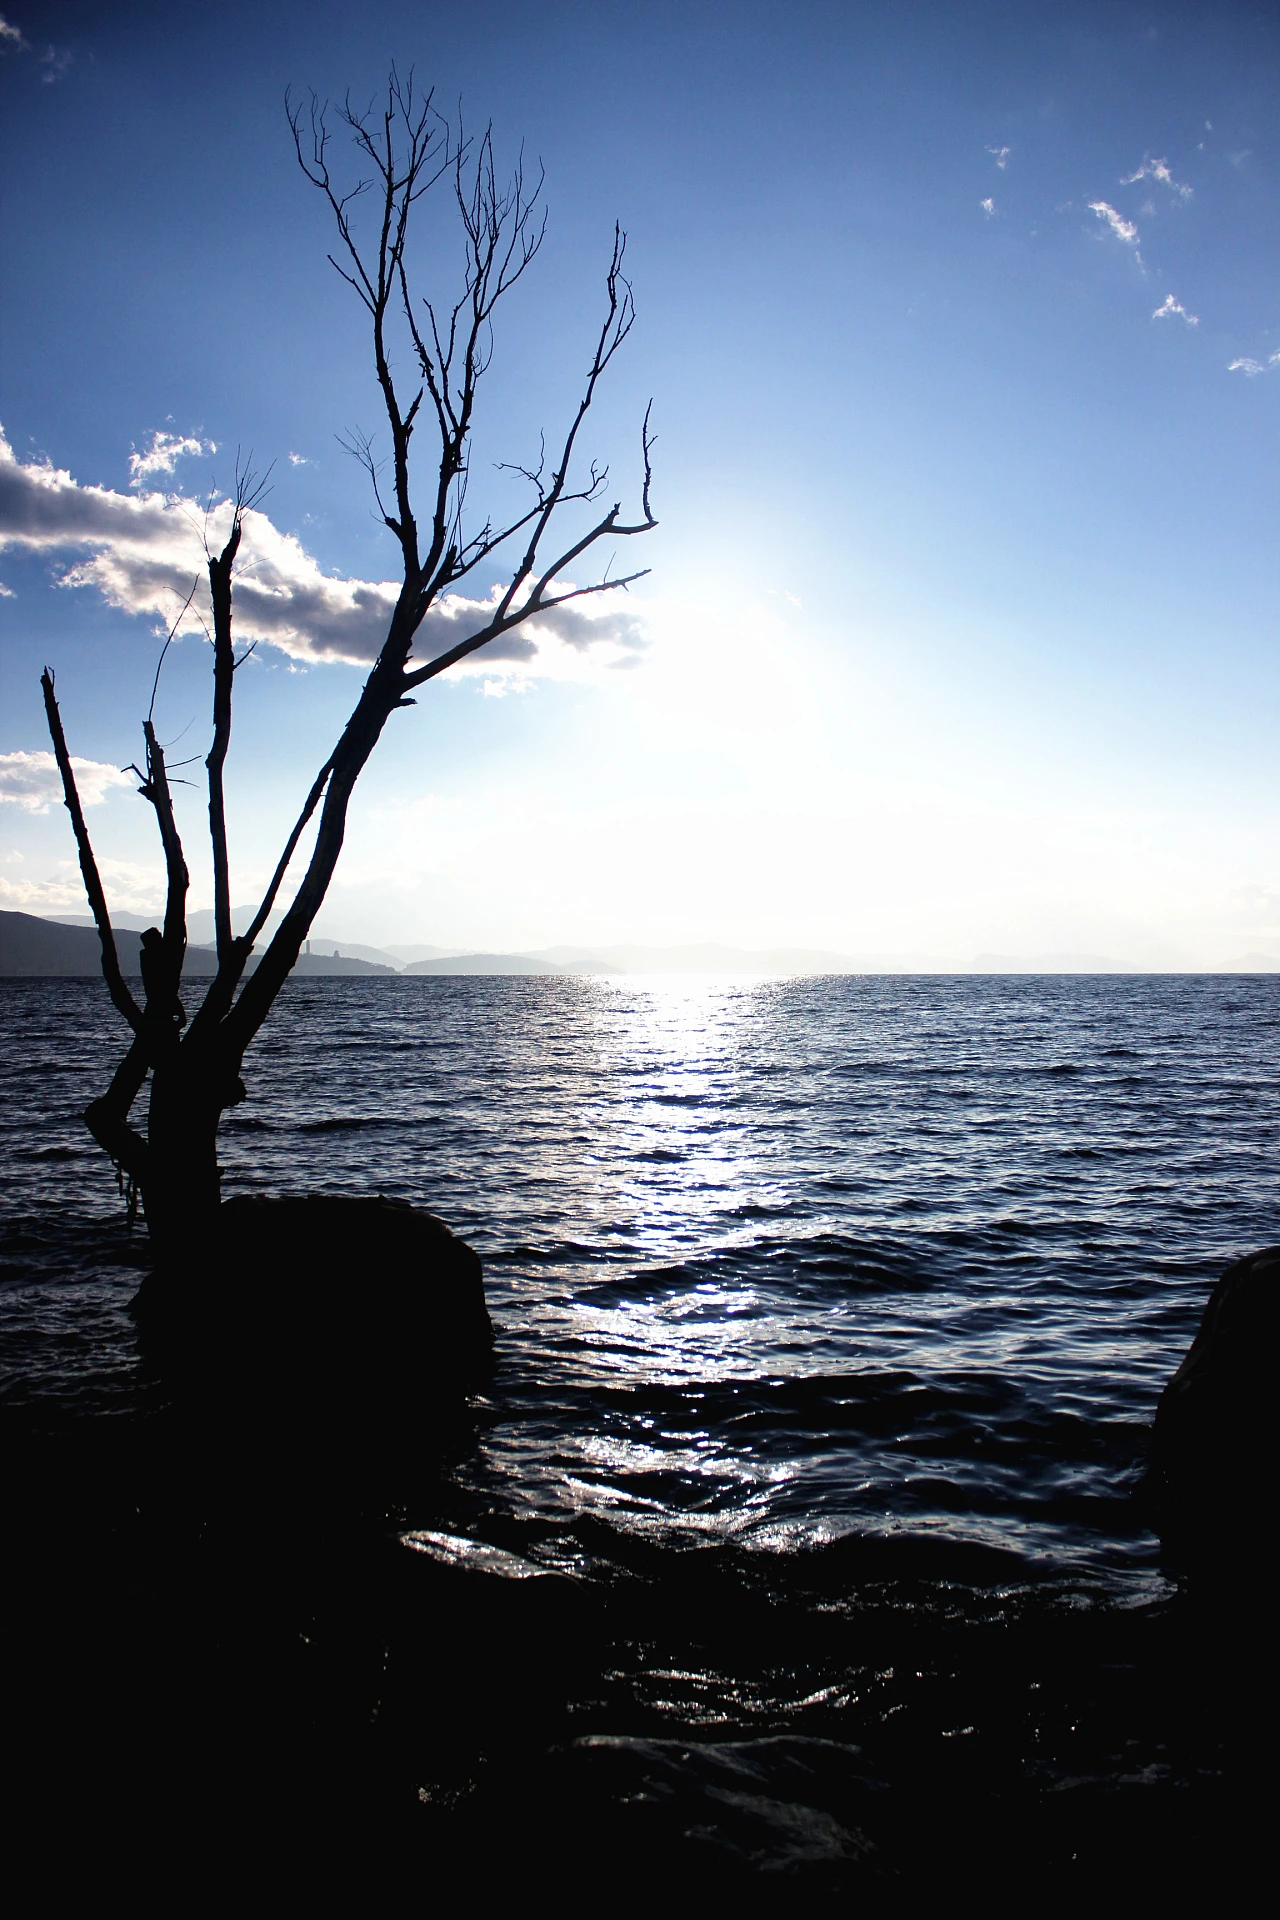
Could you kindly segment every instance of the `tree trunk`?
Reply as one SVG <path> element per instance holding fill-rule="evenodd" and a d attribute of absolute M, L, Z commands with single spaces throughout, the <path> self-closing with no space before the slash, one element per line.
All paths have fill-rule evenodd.
<path fill-rule="evenodd" d="M 148 1124 L 148 1166 L 142 1194 L 149 1233 L 158 1265 L 166 1266 L 201 1255 L 209 1246 L 216 1227 L 220 1196 L 220 1175 L 217 1158 L 217 1134 L 222 1108 L 206 1073 L 194 1071 L 175 1049 L 172 1059 L 153 1073 Z"/>

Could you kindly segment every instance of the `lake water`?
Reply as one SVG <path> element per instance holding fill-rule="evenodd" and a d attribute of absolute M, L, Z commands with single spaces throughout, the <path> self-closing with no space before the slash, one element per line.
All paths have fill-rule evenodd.
<path fill-rule="evenodd" d="M 875 1547 L 936 1550 L 928 1578 L 1014 1618 L 1023 1587 L 1065 1609 L 1160 1610 L 1175 1586 L 1134 1494 L 1158 1392 L 1188 1346 L 1212 1283 L 1229 1259 L 1279 1239 L 1280 977 L 318 979 L 289 985 L 245 1068 L 251 1097 L 223 1123 L 224 1191 L 378 1191 L 429 1207 L 478 1248 L 498 1338 L 495 1376 L 472 1406 L 473 1437 L 393 1520 L 513 1549 L 589 1583 L 712 1562 L 785 1598 L 813 1586 L 800 1646 L 833 1594 L 813 1570 Z M 124 1231 L 113 1175 L 77 1117 L 113 1065 L 121 1029 L 99 982 L 1 980 L 0 1338 L 4 1416 L 25 1431 L 131 1418 L 149 1394 L 126 1309 L 145 1250 Z M 825 1644 L 783 1687 L 712 1646 L 695 1659 L 613 1652 L 631 1703 L 586 1723 L 585 1739 L 653 1740 L 661 1726 L 779 1739 L 799 1725 L 848 1736 L 856 1659 Z"/>

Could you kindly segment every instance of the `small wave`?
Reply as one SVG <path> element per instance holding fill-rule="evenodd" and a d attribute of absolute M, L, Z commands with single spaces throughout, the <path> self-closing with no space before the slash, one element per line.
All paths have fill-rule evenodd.
<path fill-rule="evenodd" d="M 597 1247 L 570 1240 L 556 1240 L 541 1244 L 521 1242 L 509 1247 L 495 1249 L 487 1254 L 486 1265 L 546 1265 L 571 1264 L 584 1261 L 599 1262 L 599 1251 Z"/>
<path fill-rule="evenodd" d="M 609 1298 L 645 1298 L 712 1284 L 749 1284 L 766 1279 L 771 1286 L 793 1288 L 796 1281 L 835 1287 L 836 1291 L 860 1290 L 901 1292 L 926 1290 L 933 1282 L 904 1257 L 896 1257 L 881 1245 L 860 1243 L 838 1235 L 827 1235 L 801 1241 L 765 1239 L 717 1250 L 671 1265 L 641 1269 L 603 1280 L 576 1293 L 575 1299 L 598 1303 Z"/>

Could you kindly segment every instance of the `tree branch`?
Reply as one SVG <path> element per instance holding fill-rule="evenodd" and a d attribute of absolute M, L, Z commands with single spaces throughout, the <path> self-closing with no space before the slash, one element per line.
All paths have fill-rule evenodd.
<path fill-rule="evenodd" d="M 245 937 L 250 949 L 269 918 L 278 893 L 301 836 L 314 812 L 333 770 L 332 755 L 317 775 L 303 808 L 291 833 L 266 893 Z"/>
<path fill-rule="evenodd" d="M 267 922 L 301 836 L 323 793 L 332 769 L 332 756 L 320 770 L 290 835 L 265 895 L 246 933 L 232 940 L 227 961 L 219 965 L 218 973 L 188 1033 L 187 1044 L 199 1044 L 228 1014 L 238 985 L 258 937 Z M 243 1051 L 234 1055 L 236 1071 Z"/>
<path fill-rule="evenodd" d="M 124 982 L 104 893 L 84 819 L 55 696 L 53 675 L 46 666 L 41 679 L 47 721 L 63 786 L 64 800 L 72 821 L 86 893 L 100 938 L 103 974 L 113 1003 L 136 1033 L 142 1028 L 142 1011 Z"/>
<path fill-rule="evenodd" d="M 228 1060 L 238 1064 L 292 969 L 327 890 L 343 844 L 348 803 L 354 785 L 398 699 L 387 699 L 384 690 L 387 673 L 380 663 L 374 669 L 336 749 L 314 784 L 255 922 L 255 928 L 264 923 L 288 862 L 322 790 L 325 794 L 320 823 L 308 867 L 291 904 L 253 975 L 249 978 L 224 1023 Z"/>
<path fill-rule="evenodd" d="M 150 1168 L 150 1149 L 142 1135 L 114 1112 L 105 1099 L 90 1103 L 83 1116 L 91 1135 L 117 1165 L 139 1185 L 145 1187 Z"/>
<path fill-rule="evenodd" d="M 627 588 L 636 581 L 647 576 L 651 569 L 642 569 L 632 574 L 613 578 L 580 588 L 575 588 L 534 605 L 526 605 L 504 620 L 496 619 L 486 627 L 421 667 L 402 675 L 402 686 L 406 692 L 437 676 L 506 632 L 511 631 L 530 619 L 576 599 Z"/>
<path fill-rule="evenodd" d="M 151 1055 L 150 1035 L 143 1030 L 137 1034 L 115 1074 L 107 1093 L 86 1109 L 84 1119 L 92 1135 L 122 1170 L 139 1184 L 144 1184 L 149 1167 L 149 1150 L 144 1137 L 127 1123 L 128 1113 L 146 1077 Z"/>
<path fill-rule="evenodd" d="M 219 555 L 209 557 L 208 568 L 213 616 L 214 675 L 213 738 L 207 760 L 210 829 L 214 887 L 215 944 L 220 969 L 231 958 L 232 942 L 230 885 L 223 777 L 231 734 L 233 678 L 236 666 L 232 636 L 232 568 L 242 539 L 242 517 L 251 493 L 251 475 L 238 473 L 231 532 Z"/>
<path fill-rule="evenodd" d="M 141 791 L 154 807 L 166 862 L 167 892 L 163 936 L 163 950 L 167 970 L 171 974 L 173 995 L 178 993 L 186 947 L 185 900 L 189 885 L 189 876 L 172 808 L 163 750 L 158 742 L 152 721 L 144 722 L 147 770 Z"/>
<path fill-rule="evenodd" d="M 347 99 L 340 112 L 358 148 L 375 169 L 375 180 L 361 180 L 352 192 L 341 197 L 333 186 L 326 155 L 329 136 L 323 109 L 311 95 L 311 152 L 308 158 L 302 139 L 301 110 L 285 99 L 298 162 L 309 181 L 326 196 L 354 274 L 333 263 L 365 304 L 373 323 L 375 369 L 391 431 L 396 507 L 395 518 L 380 507 L 382 517 L 401 544 L 406 579 L 416 590 L 420 576 L 417 529 L 410 503 L 408 453 L 418 401 L 405 413 L 401 408 L 391 371 L 386 328 L 388 309 L 399 287 L 409 219 L 414 203 L 440 179 L 453 160 L 448 124 L 433 114 L 431 93 L 420 104 L 415 102 L 412 72 L 404 83 L 393 66 L 379 128 L 371 126 L 372 110 L 357 114 Z M 350 203 L 377 184 L 381 208 L 376 248 L 367 261 L 359 248 L 347 211 Z M 444 130 L 444 151 L 437 166 L 434 119 Z M 403 149 L 399 147 L 398 130 L 403 130 Z"/>
<path fill-rule="evenodd" d="M 429 165 L 431 101 L 418 106 L 393 69 L 382 114 L 357 113 L 347 101 L 340 113 L 372 174 L 344 196 L 334 186 L 328 163 L 325 112 L 311 96 L 310 153 L 303 146 L 301 108 L 287 107 L 299 166 L 328 202 L 351 268 L 337 266 L 371 316 L 375 367 L 390 429 L 396 513 L 378 509 L 402 548 L 403 584 L 381 651 L 339 742 L 315 781 L 249 934 L 258 937 L 307 823 L 323 797 L 319 827 L 305 874 L 259 965 L 221 1019 L 227 1061 L 239 1061 L 293 967 L 337 865 L 352 789 L 392 710 L 409 703 L 408 690 L 530 618 L 579 597 L 627 587 L 641 572 L 558 593 L 549 591 L 557 573 L 606 535 L 623 537 L 651 530 L 648 413 L 644 430 L 643 518 L 633 525 L 620 525 L 618 505 L 539 572 L 539 548 L 559 507 L 595 498 L 606 476 L 593 465 L 586 488 L 570 490 L 569 473 L 578 434 L 604 372 L 635 322 L 631 289 L 621 270 L 627 240 L 617 225 L 606 283 L 607 307 L 582 394 L 549 486 L 533 475 L 538 502 L 495 536 L 489 523 L 469 541 L 462 536 L 461 513 L 476 392 L 492 356 L 491 321 L 496 303 L 522 276 L 540 248 L 544 228 L 532 226 L 543 179 L 527 194 L 521 162 L 508 189 L 497 189 L 491 135 L 485 132 L 469 182 L 464 171 L 468 148 L 460 127 L 456 149 L 448 138 L 440 167 Z M 430 340 L 416 319 L 404 260 L 411 207 L 449 165 L 468 247 L 463 292 L 443 328 L 429 301 Z M 414 637 L 437 595 L 513 535 L 529 528 L 529 542 L 492 620 L 479 632 L 410 675 L 406 670 Z M 423 557 L 410 498 L 409 443 L 425 391 L 435 411 L 441 441 L 429 546 Z M 402 406 L 392 374 L 387 327 L 390 303 L 396 293 L 419 361 L 422 385 L 408 408 Z M 377 234 L 365 253 L 357 243 L 349 215 L 352 202 L 376 192 Z M 351 447 L 377 486 L 378 474 L 366 436 L 357 436 Z M 210 1009 L 206 1001 L 187 1044 Z"/>
<path fill-rule="evenodd" d="M 206 762 L 208 777 L 208 804 L 213 872 L 215 945 L 220 966 L 227 958 L 232 938 L 230 884 L 223 776 L 231 729 L 231 690 L 234 667 L 230 635 L 230 586 L 227 578 L 224 606 L 225 621 L 222 617 L 220 582 L 213 584 L 220 561 L 212 560 L 209 569 L 214 600 L 215 638 L 213 741 Z"/>

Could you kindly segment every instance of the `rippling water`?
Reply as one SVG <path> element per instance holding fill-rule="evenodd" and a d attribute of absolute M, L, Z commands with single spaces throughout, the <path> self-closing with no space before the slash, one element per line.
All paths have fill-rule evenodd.
<path fill-rule="evenodd" d="M 481 1252 L 500 1359 L 473 1450 L 448 1487 L 449 1513 L 464 1530 L 486 1514 L 556 1521 L 593 1516 L 620 1531 L 733 1538 L 762 1548 L 902 1531 L 986 1544 L 1135 1597 L 1159 1587 L 1159 1549 L 1129 1500 L 1158 1392 L 1192 1337 L 1209 1286 L 1228 1259 L 1277 1238 L 1276 1160 L 1280 1120 L 1280 980 L 1268 978 L 330 979 L 290 984 L 248 1063 L 249 1101 L 224 1122 L 225 1191 L 376 1190 L 427 1205 Z M 144 1249 L 123 1233 L 112 1175 L 77 1116 L 104 1081 L 119 1026 L 99 982 L 2 980 L 0 1326 L 10 1407 L 120 1410 L 140 1391 L 126 1304 Z"/>
<path fill-rule="evenodd" d="M 1277 1239 L 1280 978 L 340 979 L 291 983 L 247 1064 L 251 1095 L 223 1130 L 226 1190 L 382 1192 L 427 1205 L 480 1250 L 498 1339 L 498 1367 L 461 1422 L 341 1482 L 313 1433 L 262 1448 L 148 1369 L 127 1310 L 146 1252 L 78 1115 L 103 1084 L 122 1037 L 100 982 L 0 980 L 0 1531 L 11 1557 L 0 1597 L 28 1795 L 65 1854 L 76 1832 L 94 1884 L 147 1812 L 145 1860 L 168 1835 L 179 1867 L 273 1844 L 292 1880 L 307 1861 L 326 1890 L 336 1834 L 347 1834 L 362 1902 L 376 1861 L 415 1896 L 444 1861 L 482 1862 L 487 1886 L 606 1884 L 747 1900 L 762 1873 L 840 1901 L 1028 1894 L 1224 1890 L 1271 1822 L 1258 1756 L 1273 1744 L 1269 1595 L 1169 1568 L 1133 1494 L 1153 1407 L 1228 1259 Z"/>

